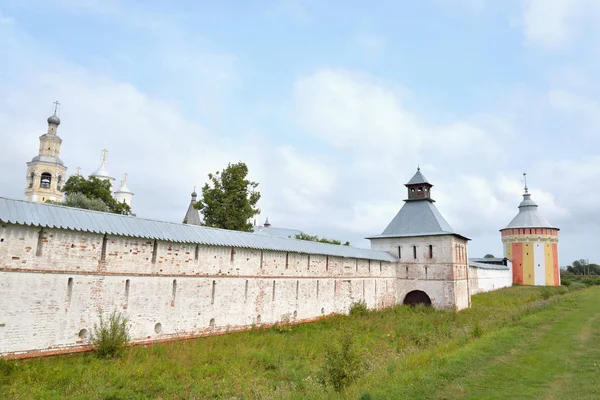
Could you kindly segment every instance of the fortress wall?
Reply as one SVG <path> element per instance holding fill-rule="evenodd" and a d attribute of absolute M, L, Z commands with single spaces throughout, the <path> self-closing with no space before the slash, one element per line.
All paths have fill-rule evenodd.
<path fill-rule="evenodd" d="M 370 309 L 396 305 L 398 286 L 395 263 L 327 256 L 167 242 L 56 229 L 44 229 L 40 236 L 40 228 L 6 224 L 0 228 L 0 356 L 32 356 L 61 351 L 75 351 L 86 347 L 94 324 L 98 322 L 98 312 L 121 311 L 129 318 L 133 342 L 147 342 L 220 333 L 230 330 L 250 328 L 253 324 L 270 324 L 285 320 L 292 322 L 309 321 L 331 313 L 345 313 L 353 302 L 364 300 Z"/>
<path fill-rule="evenodd" d="M 498 269 L 488 269 L 469 267 L 469 274 L 470 294 L 473 295 L 479 293 L 500 289 L 500 288 L 512 286 L 512 271 L 509 269 L 502 270 Z"/>

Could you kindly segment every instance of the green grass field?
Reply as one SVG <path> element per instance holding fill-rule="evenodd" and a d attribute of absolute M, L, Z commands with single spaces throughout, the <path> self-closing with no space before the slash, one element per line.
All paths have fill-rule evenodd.
<path fill-rule="evenodd" d="M 0 362 L 0 398 L 29 399 L 56 399 L 71 398 L 94 399 L 290 398 L 409 399 L 600 399 L 600 286 L 586 289 L 513 287 L 473 297 L 473 308 L 456 313 L 423 308 L 400 307 L 358 316 L 335 316 L 316 323 L 256 330 L 248 332 L 129 349 L 121 359 L 101 361 L 93 353 L 20 361 Z M 344 334 L 350 334 L 363 365 L 362 376 L 338 394 L 330 385 L 323 384 L 326 347 L 339 343 Z"/>

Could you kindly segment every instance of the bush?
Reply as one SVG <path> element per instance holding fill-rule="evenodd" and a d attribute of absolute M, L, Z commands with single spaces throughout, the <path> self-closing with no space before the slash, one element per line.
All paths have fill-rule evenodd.
<path fill-rule="evenodd" d="M 92 332 L 90 336 L 90 340 L 100 358 L 110 358 L 120 356 L 128 345 L 130 339 L 128 330 L 128 319 L 119 312 L 115 310 L 106 320 L 100 311 L 99 316 L 99 325 L 95 324 Z"/>
<path fill-rule="evenodd" d="M 323 369 L 324 381 L 332 386 L 338 393 L 350 383 L 357 379 L 361 375 L 365 368 L 365 364 L 361 359 L 359 352 L 355 350 L 352 337 L 349 333 L 342 337 L 341 344 L 326 348 L 325 359 L 325 363 Z"/>
<path fill-rule="evenodd" d="M 586 285 L 580 282 L 572 282 L 569 286 L 569 290 L 572 291 L 583 289 L 587 287 Z"/>
<path fill-rule="evenodd" d="M 361 300 L 352 304 L 350 307 L 349 314 L 351 316 L 358 316 L 365 315 L 368 313 L 368 309 L 365 301 Z"/>

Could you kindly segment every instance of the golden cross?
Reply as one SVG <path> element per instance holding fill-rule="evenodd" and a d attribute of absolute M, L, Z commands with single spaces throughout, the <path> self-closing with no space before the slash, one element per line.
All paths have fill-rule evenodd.
<path fill-rule="evenodd" d="M 124 176 L 123 183 L 126 183 L 127 182 L 127 178 L 128 174 L 126 173 L 124 173 Z"/>
<path fill-rule="evenodd" d="M 102 151 L 103 154 L 102 161 L 104 164 L 106 161 L 106 154 L 108 151 L 105 147 Z"/>

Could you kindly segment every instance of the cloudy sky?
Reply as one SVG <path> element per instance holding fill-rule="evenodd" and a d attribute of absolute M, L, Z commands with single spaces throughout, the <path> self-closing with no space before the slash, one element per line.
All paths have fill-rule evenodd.
<path fill-rule="evenodd" d="M 562 266 L 580 257 L 600 262 L 600 247 L 595 244 L 600 231 L 600 79 L 600 2 L 593 0 L 495 0 L 351 1 L 289 0 L 220 1 L 102 0 L 0 0 L 0 196 L 23 198 L 26 162 L 38 153 L 38 136 L 43 133 L 55 99 L 61 102 L 59 135 L 64 139 L 61 155 L 72 175 L 79 165 L 86 176 L 99 166 L 102 148 L 108 148 L 108 168 L 118 181 L 126 171 L 130 188 L 135 192 L 133 207 L 138 216 L 180 222 L 188 205 L 191 190 L 206 183 L 208 173 L 222 169 L 229 162 L 245 161 L 262 194 L 260 221 L 268 216 L 273 225 L 350 241 L 357 246 L 368 246 L 365 236 L 380 233 L 403 204 L 406 183 L 419 165 L 432 184 L 437 206 L 455 230 L 471 238 L 470 257 L 502 253 L 499 231 L 516 215 L 522 192 L 522 173 L 527 171 L 530 190 L 542 214 L 561 231 L 560 257 Z"/>

